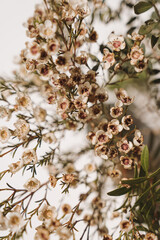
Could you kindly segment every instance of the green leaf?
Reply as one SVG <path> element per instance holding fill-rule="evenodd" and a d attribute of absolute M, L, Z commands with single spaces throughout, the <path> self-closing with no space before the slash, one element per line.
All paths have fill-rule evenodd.
<path fill-rule="evenodd" d="M 158 24 L 154 22 L 144 25 L 142 25 L 139 30 L 139 34 L 143 35 L 146 34 L 150 33 L 156 26 Z"/>
<path fill-rule="evenodd" d="M 119 188 L 107 193 L 109 196 L 119 196 L 123 195 L 127 193 L 132 189 L 130 188 L 122 187 L 120 188 Z"/>
<path fill-rule="evenodd" d="M 155 46 L 159 38 L 160 37 L 157 37 L 153 35 L 151 37 L 151 44 L 152 48 Z"/>
<path fill-rule="evenodd" d="M 152 84 L 159 84 L 160 82 L 160 78 L 156 79 L 155 79 L 150 82 Z"/>
<path fill-rule="evenodd" d="M 159 180 L 156 182 L 143 193 L 138 199 L 135 203 L 132 209 L 139 205 L 142 201 L 146 199 L 148 195 L 148 192 L 155 187 L 159 185 L 160 185 L 160 180 Z"/>
<path fill-rule="evenodd" d="M 160 174 L 160 168 L 158 169 L 153 173 L 150 175 L 149 176 L 150 179 L 155 177 Z"/>
<path fill-rule="evenodd" d="M 148 173 L 149 163 L 149 151 L 147 145 L 145 145 L 142 152 L 141 157 L 141 165 L 143 169 L 146 173 Z"/>
<path fill-rule="evenodd" d="M 140 14 L 147 11 L 151 8 L 153 7 L 152 3 L 148 2 L 150 1 L 146 2 L 142 1 L 143 2 L 140 2 L 134 6 L 134 10 L 135 14 Z"/>
<path fill-rule="evenodd" d="M 132 185 L 139 184 L 147 180 L 147 178 L 145 177 L 142 177 L 134 179 L 122 180 L 122 184 L 127 184 Z"/>

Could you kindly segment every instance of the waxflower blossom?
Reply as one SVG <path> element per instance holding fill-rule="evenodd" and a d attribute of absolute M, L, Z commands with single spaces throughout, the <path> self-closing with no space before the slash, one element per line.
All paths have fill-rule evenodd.
<path fill-rule="evenodd" d="M 110 114 L 113 118 L 117 118 L 122 115 L 123 111 L 123 107 L 122 109 L 123 103 L 119 100 L 115 103 L 115 107 L 112 107 L 110 110 Z"/>
<path fill-rule="evenodd" d="M 63 204 L 62 206 L 62 210 L 64 214 L 67 214 L 71 213 L 71 206 L 68 204 Z"/>
<path fill-rule="evenodd" d="M 115 51 L 119 51 L 124 49 L 126 45 L 124 39 L 125 38 L 121 35 L 119 35 L 119 36 L 112 33 L 109 35 L 109 42 L 107 44 L 110 49 L 111 47 L 111 50 Z"/>
<path fill-rule="evenodd" d="M 57 178 L 55 177 L 56 176 L 50 175 L 49 180 L 51 184 L 52 187 L 55 188 L 57 183 Z"/>
<path fill-rule="evenodd" d="M 96 135 L 97 141 L 99 144 L 103 144 L 109 142 L 112 137 L 112 134 L 108 132 L 104 132 L 103 130 L 100 130 L 96 132 Z"/>
<path fill-rule="evenodd" d="M 137 65 L 135 64 L 139 61 L 142 61 L 144 57 L 143 49 L 136 45 L 137 46 L 133 46 L 131 49 L 130 55 L 129 55 L 131 59 L 130 63 L 132 64 L 130 65 Z"/>
<path fill-rule="evenodd" d="M 11 212 L 10 214 L 9 212 L 8 219 L 8 225 L 11 230 L 15 232 L 17 231 L 23 226 L 24 222 L 24 221 L 20 213 L 18 212 Z"/>
<path fill-rule="evenodd" d="M 129 97 L 127 91 L 123 90 L 125 89 L 119 88 L 121 89 L 116 90 L 118 89 L 115 90 L 116 96 L 119 100 L 121 100 L 124 105 L 129 105 L 133 103 L 134 99 L 134 98 Z"/>
<path fill-rule="evenodd" d="M 109 132 L 114 135 L 116 135 L 123 130 L 123 128 L 119 121 L 120 120 L 115 119 L 111 120 L 108 124 L 108 132 Z"/>
<path fill-rule="evenodd" d="M 26 108 L 26 109 L 30 107 L 31 107 L 31 101 L 30 97 L 26 94 L 20 92 L 19 91 L 18 96 L 16 99 L 16 104 L 18 109 L 20 110 Z"/>
<path fill-rule="evenodd" d="M 147 233 L 145 236 L 145 240 L 158 240 L 158 237 L 153 233 Z"/>
<path fill-rule="evenodd" d="M 132 227 L 131 223 L 127 220 L 122 220 L 120 223 L 120 229 L 124 232 L 129 232 L 130 231 Z"/>
<path fill-rule="evenodd" d="M 24 56 L 28 59 L 33 59 L 35 60 L 39 58 L 40 56 L 40 45 L 38 43 L 34 42 L 26 42 L 26 49 L 24 53 Z"/>
<path fill-rule="evenodd" d="M 20 139 L 24 139 L 29 132 L 30 128 L 29 124 L 24 120 L 22 119 L 18 119 L 20 120 L 16 120 L 18 121 L 14 124 L 16 128 L 15 133 L 16 136 Z"/>
<path fill-rule="evenodd" d="M 121 141 L 117 142 L 117 145 L 120 152 L 128 153 L 130 151 L 132 151 L 130 150 L 134 147 L 133 146 L 132 142 L 127 140 L 128 139 L 123 138 L 125 139 L 121 139 Z"/>
<path fill-rule="evenodd" d="M 34 163 L 33 164 L 37 163 L 38 160 L 37 157 L 36 153 L 34 149 L 28 149 L 24 151 L 22 155 L 22 159 L 23 163 L 24 164 Z"/>
<path fill-rule="evenodd" d="M 135 137 L 133 138 L 133 142 L 135 146 L 139 146 L 143 144 L 143 136 L 139 130 L 136 130 L 135 133 Z"/>
<path fill-rule="evenodd" d="M 41 222 L 42 221 L 50 219 L 54 219 L 57 215 L 56 208 L 54 206 L 50 206 L 46 204 L 45 203 L 39 212 L 38 214 L 38 218 Z"/>
<path fill-rule="evenodd" d="M 8 229 L 8 220 L 6 216 L 3 216 L 3 214 L 0 210 L 0 230 L 3 231 Z"/>
<path fill-rule="evenodd" d="M 104 62 L 104 68 L 107 69 L 108 69 L 115 64 L 115 62 L 114 53 L 109 52 L 109 50 L 107 49 L 105 49 L 103 50 L 104 56 L 102 61 Z"/>
<path fill-rule="evenodd" d="M 24 186 L 29 192 L 35 192 L 40 186 L 40 181 L 37 179 L 33 177 L 29 179 L 28 179 L 26 183 L 25 182 Z"/>
<path fill-rule="evenodd" d="M 121 165 L 123 165 L 124 169 L 131 169 L 132 168 L 133 160 L 130 158 L 126 156 L 121 156 L 120 159 Z"/>
<path fill-rule="evenodd" d="M 47 229 L 40 227 L 38 227 L 37 230 L 36 234 L 35 232 L 34 240 L 49 240 L 49 231 Z"/>
<path fill-rule="evenodd" d="M 8 166 L 11 173 L 14 174 L 20 170 L 23 166 L 23 162 L 22 161 L 18 161 L 14 163 L 13 163 Z"/>
<path fill-rule="evenodd" d="M 37 106 L 34 110 L 34 113 L 35 119 L 38 120 L 36 121 L 40 123 L 45 121 L 47 113 L 45 109 L 38 106 L 38 108 Z"/>
<path fill-rule="evenodd" d="M 5 143 L 8 142 L 9 138 L 11 137 L 11 133 L 9 129 L 6 127 L 1 127 L 0 130 L 0 141 L 1 143 Z"/>
<path fill-rule="evenodd" d="M 127 115 L 122 118 L 122 123 L 123 129 L 128 130 L 130 130 L 129 126 L 133 124 L 133 117 L 132 119 L 131 115 Z"/>
<path fill-rule="evenodd" d="M 39 32 L 40 36 L 46 39 L 50 39 L 54 37 L 56 30 L 57 26 L 56 23 L 51 22 L 50 20 L 47 20 L 43 23 L 45 24 L 40 24 L 39 27 Z"/>

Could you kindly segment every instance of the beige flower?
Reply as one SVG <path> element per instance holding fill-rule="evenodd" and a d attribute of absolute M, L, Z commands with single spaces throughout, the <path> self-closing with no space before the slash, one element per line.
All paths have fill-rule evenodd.
<path fill-rule="evenodd" d="M 50 80 L 53 74 L 53 70 L 48 66 L 49 65 L 43 64 L 42 63 L 37 66 L 37 71 L 39 74 L 41 80 L 46 81 Z"/>
<path fill-rule="evenodd" d="M 114 51 L 119 51 L 124 49 L 126 45 L 124 39 L 125 38 L 121 35 L 119 35 L 119 36 L 112 33 L 109 35 L 109 42 L 107 43 L 108 47 L 112 49 Z"/>
<path fill-rule="evenodd" d="M 107 69 L 108 69 L 112 66 L 113 66 L 115 62 L 114 53 L 109 52 L 109 50 L 105 48 L 103 51 L 104 52 L 104 56 L 102 61 L 104 62 L 104 68 Z"/>
<path fill-rule="evenodd" d="M 84 96 L 87 97 L 89 96 L 91 90 L 91 86 L 89 82 L 85 82 L 84 84 L 80 84 L 78 88 L 78 90 L 79 94 Z"/>
<path fill-rule="evenodd" d="M 153 233 L 147 233 L 145 236 L 145 240 L 158 240 L 158 237 Z"/>
<path fill-rule="evenodd" d="M 79 96 L 78 98 L 74 100 L 74 104 L 77 110 L 78 109 L 85 109 L 87 104 L 86 103 L 88 99 L 87 96 L 85 99 L 83 96 Z"/>
<path fill-rule="evenodd" d="M 24 151 L 22 155 L 22 160 L 24 165 L 31 163 L 35 164 L 36 162 L 37 164 L 38 159 L 37 158 L 36 151 L 33 149 L 28 149 Z"/>
<path fill-rule="evenodd" d="M 87 134 L 87 138 L 90 142 L 91 140 L 92 145 L 95 145 L 97 141 L 97 138 L 95 133 L 94 132 L 90 132 Z"/>
<path fill-rule="evenodd" d="M 34 192 L 39 189 L 40 185 L 40 181 L 37 179 L 33 177 L 29 179 L 28 179 L 26 183 L 25 182 L 24 186 L 29 192 Z"/>
<path fill-rule="evenodd" d="M 2 118 L 2 119 L 6 117 L 7 117 L 7 120 L 9 120 L 11 116 L 11 112 L 7 107 L 1 106 L 0 107 L 0 118 Z"/>
<path fill-rule="evenodd" d="M 132 119 L 131 115 L 126 115 L 128 116 L 124 116 L 122 119 L 122 125 L 125 130 L 130 130 L 129 126 L 133 124 L 133 117 Z"/>
<path fill-rule="evenodd" d="M 68 204 L 63 204 L 62 206 L 62 210 L 64 214 L 68 214 L 71 213 L 71 209 L 72 210 L 70 205 Z"/>
<path fill-rule="evenodd" d="M 64 174 L 62 178 L 62 182 L 63 181 L 68 184 L 68 183 L 72 183 L 76 178 L 77 177 L 73 174 Z"/>
<path fill-rule="evenodd" d="M 144 35 L 139 35 L 138 33 L 134 32 L 132 32 L 131 36 L 129 36 L 132 40 L 137 41 L 142 41 L 144 39 Z"/>
<path fill-rule="evenodd" d="M 108 155 L 107 155 L 109 150 L 108 150 L 107 146 L 101 144 L 97 144 L 95 147 L 95 151 L 96 155 L 97 155 L 103 159 L 108 159 Z"/>
<path fill-rule="evenodd" d="M 39 33 L 42 38 L 49 39 L 54 38 L 55 33 L 57 28 L 57 25 L 54 21 L 54 23 L 49 20 L 47 20 L 43 23 L 45 24 L 40 24 L 39 27 Z"/>
<path fill-rule="evenodd" d="M 94 105 L 93 106 L 89 108 L 89 111 L 91 118 L 95 119 L 101 116 L 102 114 L 102 112 L 101 105 L 96 104 Z"/>
<path fill-rule="evenodd" d="M 57 215 L 56 208 L 54 206 L 50 206 L 46 204 L 44 204 L 40 211 L 38 213 L 38 218 L 41 222 L 42 221 L 50 219 L 55 219 Z"/>
<path fill-rule="evenodd" d="M 133 138 L 133 142 L 135 146 L 139 146 L 143 144 L 143 136 L 139 130 L 136 130 L 135 133 L 135 137 Z"/>
<path fill-rule="evenodd" d="M 89 174 L 95 171 L 96 167 L 95 164 L 91 163 L 87 164 L 86 164 L 84 168 L 87 173 L 88 174 Z"/>
<path fill-rule="evenodd" d="M 21 92 L 20 91 L 17 95 L 19 96 L 16 98 L 16 103 L 18 107 L 20 110 L 24 108 L 26 109 L 30 107 L 31 107 L 31 100 L 29 96 L 28 95 Z"/>
<path fill-rule="evenodd" d="M 1 211 L 0 212 L 0 230 L 3 231 L 8 229 L 8 220 L 6 216 L 5 217 Z"/>
<path fill-rule="evenodd" d="M 115 89 L 116 97 L 120 100 L 121 100 L 124 105 L 129 105 L 133 103 L 134 99 L 134 98 L 129 97 L 127 91 L 123 90 L 125 89 L 119 88 L 121 89 L 116 90 L 118 89 Z"/>
<path fill-rule="evenodd" d="M 52 132 L 51 132 L 44 134 L 43 137 L 44 142 L 51 144 L 52 143 L 56 143 L 57 140 L 54 133 Z"/>
<path fill-rule="evenodd" d="M 47 49 L 49 53 L 49 54 L 53 55 L 58 52 L 59 48 L 60 48 L 58 40 L 55 39 L 53 40 L 54 39 L 50 40 L 47 44 Z"/>
<path fill-rule="evenodd" d="M 117 118 L 122 115 L 123 111 L 123 107 L 122 109 L 123 103 L 119 100 L 115 103 L 115 107 L 112 107 L 110 110 L 110 114 L 113 118 Z"/>
<path fill-rule="evenodd" d="M 52 187 L 55 188 L 57 183 L 57 178 L 55 177 L 56 176 L 50 175 L 49 180 L 51 184 Z"/>
<path fill-rule="evenodd" d="M 120 158 L 121 166 L 122 164 L 124 168 L 127 169 L 131 169 L 132 168 L 133 160 L 130 158 L 126 156 L 121 156 Z"/>
<path fill-rule="evenodd" d="M 23 167 L 23 162 L 22 161 L 18 161 L 15 163 L 13 163 L 8 166 L 11 173 L 14 174 L 18 171 Z"/>
<path fill-rule="evenodd" d="M 131 149 L 132 151 L 133 145 L 131 141 L 128 142 L 128 140 L 124 138 L 122 139 L 118 142 L 117 141 L 117 145 L 119 149 L 117 149 L 121 152 L 128 153 Z"/>
<path fill-rule="evenodd" d="M 77 57 L 76 58 L 76 62 L 81 65 L 84 65 L 82 64 L 86 65 L 87 63 L 88 57 L 88 53 L 84 51 L 81 51 L 81 55 Z"/>
<path fill-rule="evenodd" d="M 35 234 L 34 240 L 49 240 L 49 231 L 46 229 L 42 227 L 38 227 L 37 230 L 37 232 Z"/>
<path fill-rule="evenodd" d="M 20 119 L 13 125 L 16 127 L 15 134 L 19 139 L 24 139 L 29 132 L 30 128 L 30 126 L 25 120 L 21 119 Z"/>
<path fill-rule="evenodd" d="M 60 113 L 65 112 L 69 107 L 70 102 L 69 101 L 67 98 L 61 97 L 58 101 L 58 108 L 57 108 Z"/>
<path fill-rule="evenodd" d="M 104 102 L 108 100 L 108 95 L 107 91 L 103 88 L 98 88 L 95 93 L 96 98 L 101 102 Z"/>
<path fill-rule="evenodd" d="M 117 169 L 112 169 L 114 170 L 109 170 L 108 173 L 111 178 L 116 179 L 122 178 L 121 177 L 122 174 L 121 171 Z"/>
<path fill-rule="evenodd" d="M 108 124 L 108 132 L 109 132 L 114 135 L 116 135 L 123 130 L 123 128 L 119 121 L 120 120 L 115 119 L 111 120 Z"/>
<path fill-rule="evenodd" d="M 132 227 L 131 223 L 127 220 L 122 220 L 120 223 L 120 229 L 124 232 L 129 232 L 130 231 Z"/>
<path fill-rule="evenodd" d="M 0 130 L 0 142 L 2 143 L 4 143 L 8 142 L 9 138 L 10 138 L 11 134 L 10 130 L 6 127 L 1 127 Z"/>
<path fill-rule="evenodd" d="M 24 221 L 20 213 L 18 212 L 11 212 L 7 215 L 8 217 L 8 227 L 12 230 L 10 231 L 16 232 L 24 225 Z"/>
<path fill-rule="evenodd" d="M 135 71 L 137 72 L 141 72 L 146 69 L 148 61 L 148 59 L 144 58 L 143 60 L 138 62 L 135 66 Z"/>
<path fill-rule="evenodd" d="M 135 64 L 139 61 L 142 61 L 144 57 L 143 49 L 136 45 L 137 46 L 133 46 L 131 49 L 130 55 L 129 56 L 131 59 L 130 63 L 132 64 L 130 65 L 137 65 Z"/>
<path fill-rule="evenodd" d="M 96 133 L 97 142 L 100 144 L 103 144 L 109 142 L 112 137 L 112 134 L 109 132 L 105 132 L 102 130 L 98 130 Z"/>
<path fill-rule="evenodd" d="M 37 122 L 40 123 L 45 121 L 47 113 L 46 110 L 38 106 L 34 109 L 34 115 Z"/>
<path fill-rule="evenodd" d="M 26 42 L 26 46 L 27 48 L 24 52 L 24 56 L 28 59 L 32 59 L 37 60 L 40 56 L 40 45 L 36 42 Z"/>
<path fill-rule="evenodd" d="M 69 70 L 69 68 L 72 64 L 71 59 L 71 53 L 69 52 L 65 52 L 65 53 L 58 56 L 55 62 L 56 66 L 56 69 L 61 72 L 63 72 Z"/>

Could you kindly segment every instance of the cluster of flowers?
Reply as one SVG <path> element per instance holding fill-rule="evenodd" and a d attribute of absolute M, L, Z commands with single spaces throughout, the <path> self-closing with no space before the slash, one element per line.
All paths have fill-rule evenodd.
<path fill-rule="evenodd" d="M 114 162 L 120 159 L 120 163 L 124 166 L 125 169 L 131 169 L 134 165 L 136 160 L 135 155 L 141 155 L 141 148 L 143 144 L 143 137 L 140 131 L 135 129 L 130 130 L 130 128 L 133 124 L 133 118 L 129 115 L 126 114 L 126 108 L 132 103 L 134 99 L 128 96 L 127 92 L 123 88 L 116 91 L 117 102 L 116 102 L 114 107 L 110 108 L 110 117 L 113 118 L 109 121 L 106 119 L 102 119 L 98 125 L 94 127 L 93 131 L 88 133 L 87 137 L 95 147 L 95 153 L 99 156 L 104 159 L 108 159 Z M 119 174 L 116 170 L 110 174 Z M 130 140 L 133 134 L 133 142 Z"/>
<path fill-rule="evenodd" d="M 107 69 L 114 65 L 115 63 L 114 70 L 120 69 L 121 65 L 125 62 L 130 60 L 130 64 L 133 65 L 136 72 L 142 72 L 145 68 L 147 63 L 147 59 L 144 57 L 144 53 L 143 48 L 140 47 L 141 43 L 141 42 L 144 38 L 144 36 L 142 35 L 140 35 L 135 32 L 132 33 L 132 34 L 128 36 L 133 42 L 132 46 L 126 56 L 125 56 L 123 52 L 121 54 L 121 51 L 125 49 L 126 45 L 124 37 L 121 34 L 120 36 L 116 35 L 113 33 L 111 33 L 109 37 L 109 42 L 107 43 L 107 47 L 109 48 L 104 48 L 103 52 L 104 54 L 103 61 L 105 70 L 106 69 Z M 119 59 L 120 57 L 121 63 L 117 63 L 117 59 Z"/>

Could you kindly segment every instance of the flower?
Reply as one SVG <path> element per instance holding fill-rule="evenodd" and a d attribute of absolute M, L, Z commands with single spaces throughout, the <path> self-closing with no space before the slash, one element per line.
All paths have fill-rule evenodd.
<path fill-rule="evenodd" d="M 39 27 L 39 33 L 42 38 L 49 39 L 53 38 L 55 34 L 57 27 L 56 23 L 54 21 L 54 23 L 49 20 L 47 20 L 43 23 L 45 24 L 40 24 Z"/>
<path fill-rule="evenodd" d="M 123 104 L 122 101 L 118 100 L 115 104 L 115 107 L 112 107 L 110 110 L 110 115 L 114 118 L 116 118 L 122 115 L 123 111 L 123 107 L 122 109 Z"/>
<path fill-rule="evenodd" d="M 62 206 L 62 210 L 64 214 L 68 214 L 71 213 L 71 209 L 72 210 L 70 205 L 68 204 L 63 204 Z"/>
<path fill-rule="evenodd" d="M 129 97 L 127 91 L 126 91 L 122 88 L 119 89 L 117 90 L 118 89 L 115 90 L 116 96 L 119 100 L 121 100 L 124 105 L 130 105 L 132 102 L 133 104 L 134 98 Z"/>
<path fill-rule="evenodd" d="M 130 158 L 126 156 L 121 156 L 120 158 L 121 166 L 122 164 L 124 168 L 127 169 L 131 169 L 132 168 L 133 160 Z"/>
<path fill-rule="evenodd" d="M 95 93 L 96 98 L 101 102 L 104 102 L 108 100 L 108 95 L 107 91 L 103 88 L 97 88 L 96 92 Z"/>
<path fill-rule="evenodd" d="M 117 146 L 120 148 L 118 150 L 121 152 L 128 153 L 133 147 L 133 145 L 131 141 L 128 142 L 128 140 L 124 138 L 117 142 Z"/>
<path fill-rule="evenodd" d="M 68 184 L 68 183 L 72 183 L 76 178 L 77 177 L 73 174 L 64 174 L 62 178 L 62 182 L 63 181 Z"/>
<path fill-rule="evenodd" d="M 144 58 L 143 60 L 138 62 L 135 66 L 135 71 L 137 72 L 141 72 L 147 67 L 148 59 Z"/>
<path fill-rule="evenodd" d="M 52 187 L 55 188 L 57 183 L 57 178 L 55 177 L 56 176 L 50 175 L 49 180 L 51 184 Z"/>
<path fill-rule="evenodd" d="M 86 167 L 84 168 L 85 170 L 88 174 L 94 172 L 96 168 L 95 164 L 91 163 L 88 164 L 84 166 Z"/>
<path fill-rule="evenodd" d="M 108 151 L 108 147 L 104 145 L 100 144 L 97 144 L 95 147 L 95 151 L 96 155 L 97 155 L 103 159 L 108 159 L 108 154 L 107 156 L 109 149 Z"/>
<path fill-rule="evenodd" d="M 52 132 L 51 132 L 44 134 L 43 137 L 44 142 L 51 144 L 52 143 L 56 143 L 57 140 L 54 133 Z"/>
<path fill-rule="evenodd" d="M 10 212 L 8 215 L 8 226 L 13 232 L 17 232 L 24 224 L 24 221 L 20 213 L 18 212 Z"/>
<path fill-rule="evenodd" d="M 22 161 L 18 161 L 15 163 L 13 163 L 8 166 L 11 173 L 14 174 L 18 171 L 23 167 L 23 162 Z"/>
<path fill-rule="evenodd" d="M 97 141 L 97 138 L 95 133 L 94 132 L 90 132 L 87 134 L 87 138 L 90 142 L 91 140 L 92 145 L 95 145 Z"/>
<path fill-rule="evenodd" d="M 33 164 L 37 163 L 38 159 L 37 158 L 36 151 L 33 149 L 28 149 L 24 151 L 22 155 L 22 159 L 23 163 L 24 164 L 34 163 Z"/>
<path fill-rule="evenodd" d="M 70 103 L 68 99 L 66 98 L 61 97 L 58 101 L 58 111 L 61 112 L 65 112 L 69 107 L 69 103 Z"/>
<path fill-rule="evenodd" d="M 69 70 L 69 68 L 72 64 L 71 59 L 71 53 L 67 51 L 68 52 L 66 52 L 63 54 L 59 55 L 55 61 L 56 69 L 61 72 L 63 72 Z"/>
<path fill-rule="evenodd" d="M 19 91 L 18 96 L 16 99 L 16 104 L 19 109 L 23 109 L 23 108 L 27 109 L 27 108 L 31 107 L 31 100 L 29 96 L 28 95 L 21 92 L 20 93 Z"/>
<path fill-rule="evenodd" d="M 24 186 L 29 192 L 34 192 L 39 189 L 40 185 L 40 181 L 37 179 L 33 177 L 29 179 L 28 179 L 26 183 L 25 182 Z"/>
<path fill-rule="evenodd" d="M 158 237 L 153 233 L 147 233 L 145 236 L 145 240 L 158 240 Z"/>
<path fill-rule="evenodd" d="M 124 232 L 129 232 L 130 231 L 132 227 L 131 223 L 127 220 L 122 220 L 120 223 L 120 229 Z"/>
<path fill-rule="evenodd" d="M 112 240 L 112 236 L 108 235 L 110 234 L 106 234 L 103 236 L 103 240 Z"/>
<path fill-rule="evenodd" d="M 102 110 L 100 105 L 96 104 L 94 105 L 93 106 L 89 108 L 89 111 L 91 118 L 95 119 L 96 118 L 100 117 L 102 114 Z"/>
<path fill-rule="evenodd" d="M 36 120 L 36 121 L 40 123 L 45 121 L 47 113 L 46 110 L 38 106 L 34 109 L 34 116 Z"/>
<path fill-rule="evenodd" d="M 119 35 L 119 36 L 112 33 L 109 35 L 109 42 L 107 43 L 108 47 L 112 49 L 114 51 L 119 51 L 124 49 L 126 45 L 124 39 L 125 38 L 121 35 Z"/>
<path fill-rule="evenodd" d="M 49 40 L 47 44 L 47 49 L 49 54 L 53 55 L 58 52 L 59 48 L 60 48 L 59 43 L 57 39 L 52 40 L 54 39 L 50 40 Z"/>
<path fill-rule="evenodd" d="M 139 130 L 136 130 L 135 133 L 135 137 L 133 138 L 133 142 L 135 146 L 139 146 L 143 144 L 143 136 Z"/>
<path fill-rule="evenodd" d="M 11 111 L 7 108 L 8 107 L 0 106 L 0 118 L 5 118 L 6 116 L 8 121 L 9 120 L 11 116 Z"/>
<path fill-rule="evenodd" d="M 32 59 L 37 60 L 40 56 L 40 45 L 36 42 L 26 42 L 26 47 L 27 47 L 25 51 L 24 52 L 24 56 L 28 59 Z"/>
<path fill-rule="evenodd" d="M 131 53 L 130 51 L 129 57 L 131 58 L 131 62 L 130 60 L 131 65 L 137 65 L 135 64 L 139 61 L 142 61 L 144 57 L 143 49 L 142 48 L 138 48 L 140 47 L 136 45 L 131 48 Z"/>
<path fill-rule="evenodd" d="M 130 38 L 135 41 L 142 41 L 144 39 L 144 35 L 140 35 L 137 33 L 136 32 L 132 32 L 131 36 L 129 35 Z"/>
<path fill-rule="evenodd" d="M 112 134 L 109 132 L 105 132 L 102 130 L 98 130 L 96 133 L 97 142 L 100 144 L 103 144 L 109 142 L 112 137 Z"/>
<path fill-rule="evenodd" d="M 120 170 L 116 169 L 112 169 L 114 170 L 109 170 L 108 172 L 110 177 L 114 179 L 119 179 L 120 178 L 122 174 Z"/>
<path fill-rule="evenodd" d="M 131 115 L 126 115 L 128 116 L 124 116 L 122 119 L 122 125 L 125 130 L 130 130 L 129 126 L 133 124 L 133 117 L 132 119 Z"/>
<path fill-rule="evenodd" d="M 78 90 L 79 94 L 85 96 L 89 96 L 91 90 L 91 86 L 89 82 L 85 82 L 84 84 L 80 84 L 78 88 Z"/>
<path fill-rule="evenodd" d="M 2 143 L 4 143 L 8 142 L 9 138 L 10 138 L 11 134 L 10 130 L 6 127 L 1 127 L 0 130 L 0 142 Z"/>
<path fill-rule="evenodd" d="M 53 74 L 53 70 L 48 66 L 49 65 L 43 64 L 42 63 L 38 65 L 37 68 L 37 72 L 39 73 L 40 77 L 41 80 L 46 81 L 50 80 Z"/>
<path fill-rule="evenodd" d="M 121 124 L 120 125 L 119 120 L 115 119 L 112 119 L 108 124 L 108 132 L 109 132 L 114 135 L 116 135 L 123 130 L 123 128 Z"/>
<path fill-rule="evenodd" d="M 115 62 L 114 53 L 109 52 L 109 50 L 105 48 L 103 51 L 104 52 L 104 56 L 102 61 L 104 62 L 104 68 L 107 69 L 108 69 L 112 66 L 113 66 Z"/>
<path fill-rule="evenodd" d="M 86 103 L 88 98 L 84 98 L 83 96 L 79 96 L 78 98 L 74 100 L 74 104 L 77 110 L 78 109 L 85 109 L 86 107 Z"/>
<path fill-rule="evenodd" d="M 16 128 L 15 133 L 16 136 L 20 139 L 24 139 L 29 132 L 30 128 L 29 124 L 24 120 L 22 119 L 18 119 L 20 120 L 16 120 L 18 121 L 14 124 Z"/>
<path fill-rule="evenodd" d="M 56 209 L 54 206 L 50 206 L 46 204 L 44 204 L 40 211 L 38 213 L 38 218 L 40 221 L 49 220 L 47 219 L 52 219 L 56 218 L 57 214 Z"/>
<path fill-rule="evenodd" d="M 46 229 L 42 227 L 37 227 L 37 232 L 35 234 L 34 240 L 49 240 L 49 231 Z"/>
<path fill-rule="evenodd" d="M 84 65 L 82 64 L 86 65 L 87 63 L 88 57 L 88 53 L 85 51 L 81 51 L 81 55 L 77 57 L 76 58 L 76 62 L 81 65 Z"/>
<path fill-rule="evenodd" d="M 9 229 L 8 228 L 8 220 L 6 216 L 5 217 L 1 211 L 0 212 L 0 229 L 1 231 Z"/>

